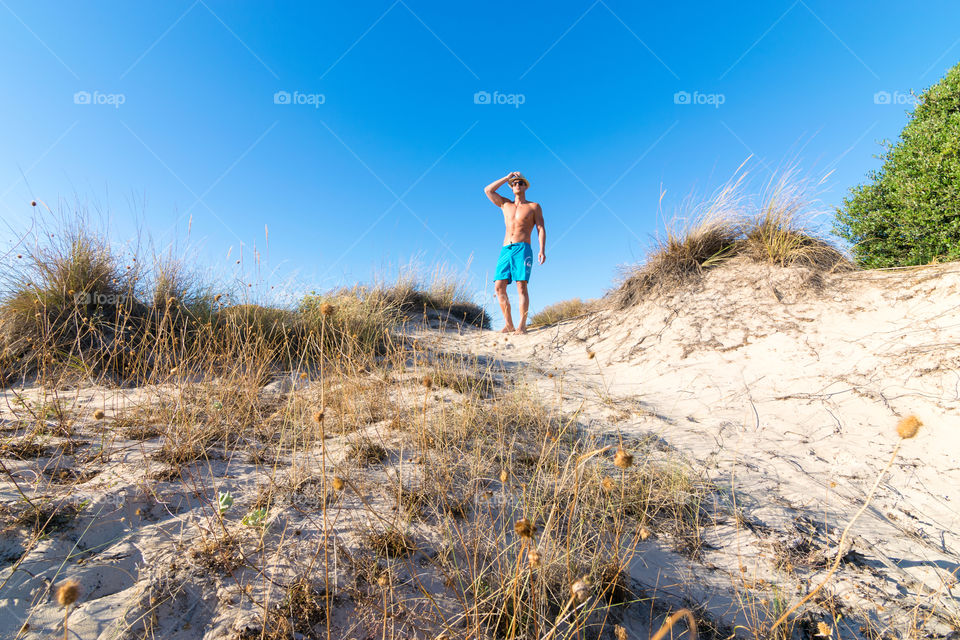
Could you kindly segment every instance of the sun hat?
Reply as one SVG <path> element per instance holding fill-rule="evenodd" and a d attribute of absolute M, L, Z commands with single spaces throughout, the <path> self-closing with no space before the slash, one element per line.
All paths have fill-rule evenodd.
<path fill-rule="evenodd" d="M 518 181 L 523 181 L 526 185 L 528 189 L 530 186 L 530 182 L 521 172 L 516 172 L 517 175 L 511 178 L 509 182 L 511 186 Z"/>

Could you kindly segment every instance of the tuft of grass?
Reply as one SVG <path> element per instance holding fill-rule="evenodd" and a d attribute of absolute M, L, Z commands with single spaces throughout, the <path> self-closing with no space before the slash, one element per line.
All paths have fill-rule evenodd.
<path fill-rule="evenodd" d="M 399 505 L 408 517 L 415 520 L 426 520 L 434 516 L 447 515 L 457 520 L 462 520 L 470 514 L 472 507 L 471 499 L 466 498 L 424 486 L 414 487 L 405 485 L 399 495 Z"/>
<path fill-rule="evenodd" d="M 387 459 L 389 455 L 388 450 L 382 445 L 365 438 L 350 443 L 347 455 L 348 459 L 352 460 L 362 466 L 380 463 Z"/>
<path fill-rule="evenodd" d="M 0 514 L 12 525 L 29 529 L 37 536 L 63 530 L 69 528 L 85 507 L 85 503 L 68 501 L 55 501 L 51 499 L 45 498 L 34 502 L 26 502 L 11 506 L 0 505 Z"/>
<path fill-rule="evenodd" d="M 497 388 L 497 381 L 488 371 L 480 374 L 471 371 L 450 367 L 442 367 L 424 380 L 431 380 L 431 385 L 448 388 L 465 395 L 474 394 L 479 397 L 488 398 L 494 394 Z"/>
<path fill-rule="evenodd" d="M 579 298 L 574 298 L 555 303 L 546 307 L 531 317 L 529 322 L 530 326 L 543 326 L 555 324 L 563 321 L 573 319 L 590 313 L 596 310 L 599 306 L 599 301 L 595 300 L 588 300 L 584 301 Z"/>
<path fill-rule="evenodd" d="M 707 270 L 721 264 L 734 255 L 736 242 L 741 235 L 736 216 L 742 201 L 740 193 L 743 177 L 742 175 L 720 189 L 707 201 L 695 207 L 690 218 L 676 218 L 665 226 L 665 235 L 656 239 L 654 246 L 642 265 L 626 273 L 621 284 L 613 293 L 613 303 L 620 308 L 626 308 L 634 305 L 653 291 L 666 290 L 681 286 L 699 278 Z"/>
<path fill-rule="evenodd" d="M 230 534 L 224 534 L 217 536 L 210 536 L 203 538 L 188 550 L 187 555 L 206 569 L 223 573 L 231 572 L 241 566 L 243 562 L 242 558 L 239 539 L 235 536 Z"/>
<path fill-rule="evenodd" d="M 798 179 L 793 171 L 787 171 L 772 180 L 762 200 L 758 211 L 743 222 L 735 253 L 755 261 L 779 266 L 800 265 L 827 272 L 838 270 L 852 269 L 853 265 L 838 249 L 812 231 L 814 213 L 810 211 L 809 185 L 805 181 Z"/>
<path fill-rule="evenodd" d="M 283 640 L 301 637 L 307 638 L 320 637 L 314 630 L 315 626 L 325 621 L 327 617 L 327 593 L 325 587 L 302 575 L 285 588 L 283 598 L 268 611 L 263 631 L 255 636 L 267 640 Z"/>
<path fill-rule="evenodd" d="M 744 194 L 746 174 L 739 171 L 733 178 L 704 202 L 694 206 L 689 217 L 678 217 L 666 225 L 665 236 L 657 238 L 645 261 L 638 266 L 626 268 L 620 286 L 607 295 L 618 309 L 629 308 L 654 293 L 668 291 L 697 281 L 705 272 L 739 256 L 755 262 L 783 266 L 797 265 L 810 268 L 818 273 L 852 269 L 853 265 L 841 252 L 815 231 L 812 221 L 816 214 L 809 182 L 799 179 L 794 171 L 788 170 L 772 180 L 757 204 Z"/>
<path fill-rule="evenodd" d="M 417 550 L 411 535 L 395 527 L 388 527 L 380 529 L 369 529 L 364 536 L 364 540 L 367 546 L 378 556 L 388 558 L 399 558 L 409 556 Z"/>
<path fill-rule="evenodd" d="M 462 278 L 442 267 L 435 268 L 432 273 L 424 276 L 420 268 L 413 263 L 401 269 L 395 281 L 389 284 L 383 283 L 377 284 L 372 290 L 372 295 L 383 300 L 386 306 L 397 309 L 404 314 L 416 312 L 426 315 L 430 310 L 441 312 L 449 318 L 481 328 L 490 328 L 490 319 L 483 307 L 474 303 L 467 287 Z"/>
<path fill-rule="evenodd" d="M 21 437 L 8 439 L 0 441 L 0 455 L 7 456 L 12 456 L 20 460 L 43 457 L 50 455 L 52 448 L 38 441 L 31 435 Z"/>

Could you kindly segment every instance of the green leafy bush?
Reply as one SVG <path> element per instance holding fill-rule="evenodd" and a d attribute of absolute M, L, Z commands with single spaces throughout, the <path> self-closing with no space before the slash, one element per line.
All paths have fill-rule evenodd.
<path fill-rule="evenodd" d="M 927 264 L 934 260 L 960 260 L 960 63 L 951 69 L 942 80 L 920 96 L 916 107 L 897 144 L 889 147 L 882 157 L 884 163 L 881 169 L 870 174 L 871 182 L 854 188 L 837 213 L 836 233 L 852 243 L 854 256 L 862 266 L 870 268 Z"/>

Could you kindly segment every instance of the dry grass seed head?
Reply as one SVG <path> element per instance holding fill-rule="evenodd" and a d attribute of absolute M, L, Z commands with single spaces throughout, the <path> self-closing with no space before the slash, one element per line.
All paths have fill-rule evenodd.
<path fill-rule="evenodd" d="M 590 580 L 588 576 L 585 576 L 575 582 L 570 586 L 572 596 L 577 602 L 582 603 L 586 601 L 590 594 Z"/>
<path fill-rule="evenodd" d="M 615 454 L 614 461 L 615 466 L 622 469 L 627 469 L 633 465 L 634 457 L 633 455 L 628 453 L 620 446 Z"/>
<path fill-rule="evenodd" d="M 535 548 L 532 548 L 528 550 L 527 558 L 530 569 L 535 569 L 540 567 L 542 559 L 541 553 Z"/>
<path fill-rule="evenodd" d="M 59 586 L 56 591 L 56 599 L 61 607 L 67 607 L 76 602 L 79 596 L 80 584 L 76 580 L 68 579 Z"/>
<path fill-rule="evenodd" d="M 922 423 L 915 415 L 911 415 L 900 420 L 897 426 L 897 432 L 901 439 L 909 439 L 915 437 Z"/>
<path fill-rule="evenodd" d="M 517 521 L 514 526 L 514 529 L 517 535 L 525 539 L 532 539 L 535 533 L 535 528 L 530 519 L 524 518 Z"/>

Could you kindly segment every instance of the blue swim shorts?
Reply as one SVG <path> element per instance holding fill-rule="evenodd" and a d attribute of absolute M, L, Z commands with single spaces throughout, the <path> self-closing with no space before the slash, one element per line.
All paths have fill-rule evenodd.
<path fill-rule="evenodd" d="M 506 280 L 508 284 L 513 281 L 529 281 L 533 263 L 533 256 L 530 243 L 524 242 L 517 242 L 502 246 L 498 260 L 494 280 Z"/>

